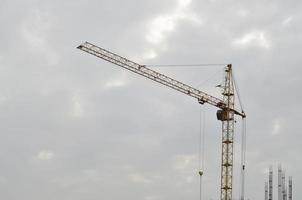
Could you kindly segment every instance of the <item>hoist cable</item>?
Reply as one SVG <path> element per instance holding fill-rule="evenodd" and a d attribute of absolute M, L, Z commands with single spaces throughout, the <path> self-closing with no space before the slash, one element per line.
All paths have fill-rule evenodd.
<path fill-rule="evenodd" d="M 202 176 L 200 176 L 200 180 L 199 183 L 200 181 L 199 190 L 199 200 L 202 200 Z"/>
<path fill-rule="evenodd" d="M 246 118 L 242 118 L 242 133 L 241 156 L 241 172 L 240 176 L 241 180 L 240 197 L 240 200 L 244 200 L 245 178 L 246 159 Z"/>
<path fill-rule="evenodd" d="M 199 166 L 199 172 L 198 172 L 200 177 L 199 182 L 199 196 L 200 200 L 202 200 L 202 179 L 204 172 L 205 166 L 204 162 L 205 164 L 205 115 L 204 110 L 202 113 L 202 107 L 200 106 L 199 124 L 199 150 L 198 154 Z"/>
<path fill-rule="evenodd" d="M 246 117 L 242 118 L 242 125 L 241 146 L 241 164 L 240 179 L 240 183 L 241 181 L 239 193 L 240 200 L 244 200 L 245 186 L 245 177 L 246 159 Z M 236 79 L 234 73 L 232 73 L 234 86 L 235 86 L 235 90 L 237 95 L 241 110 L 244 114 L 244 110 L 242 101 L 240 95 L 239 90 Z"/>

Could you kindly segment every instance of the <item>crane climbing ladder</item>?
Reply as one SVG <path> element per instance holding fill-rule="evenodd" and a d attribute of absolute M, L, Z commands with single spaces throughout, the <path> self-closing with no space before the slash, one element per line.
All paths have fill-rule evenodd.
<path fill-rule="evenodd" d="M 223 99 L 220 99 L 206 93 L 176 80 L 165 75 L 157 72 L 143 65 L 141 65 L 109 51 L 88 42 L 85 42 L 76 48 L 93 55 L 114 64 L 140 75 L 166 86 L 183 93 L 196 99 L 197 99 L 200 104 L 209 104 L 218 108 L 217 115 L 217 119 L 222 122 L 222 144 L 221 167 L 221 191 L 220 195 L 221 200 L 232 200 L 233 170 L 233 146 L 235 115 L 241 116 L 244 119 L 246 115 L 243 110 L 237 110 L 234 105 L 235 95 L 233 76 L 231 63 L 225 67 L 225 75 L 223 89 Z M 243 200 L 243 194 L 241 194 L 241 200 Z M 242 166 L 242 170 L 244 171 L 245 166 Z"/>

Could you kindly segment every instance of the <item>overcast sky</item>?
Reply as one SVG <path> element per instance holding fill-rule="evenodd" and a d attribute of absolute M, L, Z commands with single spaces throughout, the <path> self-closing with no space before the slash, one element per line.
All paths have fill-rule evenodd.
<path fill-rule="evenodd" d="M 79 44 L 88 41 L 143 64 L 232 63 L 247 117 L 247 152 L 246 197 L 252 200 L 264 199 L 264 186 L 269 165 L 273 165 L 276 172 L 278 163 L 282 163 L 287 175 L 293 175 L 294 199 L 302 199 L 302 191 L 298 189 L 302 183 L 301 130 L 301 92 L 302 2 L 297 0 L 256 0 L 252 1 L 220 0 L 68 0 L 0 0 L 0 117 L 1 123 L 0 156 L 0 198 L 6 200 L 121 200 L 170 200 L 199 199 L 199 179 L 198 172 L 200 125 L 205 128 L 203 200 L 219 199 L 220 187 L 221 124 L 215 117 L 216 109 L 208 105 L 201 106 L 192 98 L 145 79 L 76 49 Z M 221 83 L 224 69 L 220 66 L 211 67 L 153 68 L 220 98 L 220 92 L 215 86 Z M 240 119 L 237 120 L 235 137 L 234 198 L 238 198 L 239 191 L 240 133 Z"/>

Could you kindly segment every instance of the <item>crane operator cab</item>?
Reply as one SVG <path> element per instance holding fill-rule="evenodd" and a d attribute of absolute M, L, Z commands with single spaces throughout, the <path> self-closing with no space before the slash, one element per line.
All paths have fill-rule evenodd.
<path fill-rule="evenodd" d="M 233 120 L 233 116 L 234 116 L 231 112 L 233 111 L 229 111 L 228 113 L 227 109 L 223 109 L 221 110 L 217 110 L 217 111 L 216 115 L 218 120 L 222 121 L 226 121 Z"/>

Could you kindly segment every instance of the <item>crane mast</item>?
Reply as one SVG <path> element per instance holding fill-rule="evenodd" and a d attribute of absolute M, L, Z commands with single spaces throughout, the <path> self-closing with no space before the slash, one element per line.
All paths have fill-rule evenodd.
<path fill-rule="evenodd" d="M 227 107 L 225 111 L 226 118 L 222 118 L 222 154 L 221 159 L 222 157 L 221 166 L 221 200 L 232 200 L 232 187 L 233 165 L 233 146 L 234 124 L 234 111 L 233 113 L 234 105 L 234 87 L 232 79 L 232 66 L 228 65 L 225 70 L 225 76 L 223 93 L 223 100 Z"/>
<path fill-rule="evenodd" d="M 221 200 L 232 200 L 232 190 L 233 168 L 233 147 L 234 125 L 234 116 L 237 115 L 245 119 L 246 115 L 243 111 L 239 111 L 234 108 L 234 84 L 232 74 L 232 65 L 227 65 L 225 69 L 225 75 L 223 89 L 223 98 L 222 100 L 206 93 L 174 79 L 150 69 L 143 65 L 136 63 L 118 55 L 88 42 L 86 42 L 77 47 L 77 48 L 88 53 L 138 74 L 159 83 L 197 99 L 200 104 L 207 103 L 220 109 L 217 112 L 217 119 L 222 121 L 222 139 L 221 184 Z"/>

